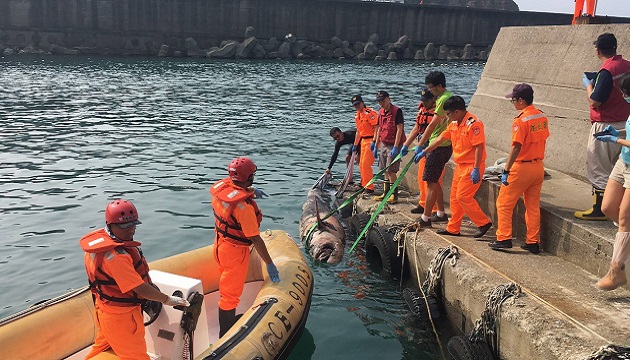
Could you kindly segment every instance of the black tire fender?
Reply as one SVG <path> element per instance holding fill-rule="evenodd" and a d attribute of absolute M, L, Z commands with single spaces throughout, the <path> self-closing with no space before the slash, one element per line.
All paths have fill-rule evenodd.
<path fill-rule="evenodd" d="M 353 215 L 350 221 L 350 229 L 352 233 L 355 237 L 358 236 L 365 227 L 369 221 L 371 217 L 369 214 L 365 213 L 360 213 Z"/>
<path fill-rule="evenodd" d="M 448 352 L 452 359 L 457 360 L 493 360 L 494 358 L 491 350 L 486 342 L 471 342 L 467 337 L 461 336 L 455 336 L 450 339 L 447 345 Z"/>
<path fill-rule="evenodd" d="M 403 298 L 412 313 L 419 317 L 423 321 L 430 320 L 429 313 L 430 310 L 431 319 L 437 319 L 441 317 L 438 301 L 435 297 L 430 295 L 425 298 L 420 291 L 410 288 L 404 288 L 402 294 Z M 427 302 L 428 304 L 428 311 L 427 311 Z"/>
<path fill-rule="evenodd" d="M 394 241 L 394 235 L 386 231 L 386 227 L 372 227 L 366 237 L 365 244 L 366 253 L 368 254 L 377 252 L 382 262 L 383 269 L 390 273 L 393 278 L 397 279 L 401 276 L 402 262 L 402 256 L 398 258 L 397 254 L 398 250 L 397 245 Z"/>

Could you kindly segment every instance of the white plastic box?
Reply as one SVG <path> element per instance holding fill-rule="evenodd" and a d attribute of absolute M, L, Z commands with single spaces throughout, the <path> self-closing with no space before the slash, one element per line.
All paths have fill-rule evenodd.
<path fill-rule="evenodd" d="M 148 353 L 154 354 L 159 356 L 160 360 L 181 360 L 184 347 L 184 332 L 180 325 L 182 318 L 183 312 L 170 306 L 164 305 L 157 319 L 153 323 L 146 327 L 145 339 Z M 153 283 L 159 287 L 160 291 L 168 295 L 171 295 L 178 290 L 182 292 L 183 296 L 186 300 L 191 293 L 198 292 L 203 295 L 203 291 L 202 284 L 200 280 L 177 275 L 155 270 L 151 270 L 149 273 Z M 194 334 L 193 353 L 194 359 L 209 347 L 209 336 L 205 306 L 202 305 L 200 314 Z"/>

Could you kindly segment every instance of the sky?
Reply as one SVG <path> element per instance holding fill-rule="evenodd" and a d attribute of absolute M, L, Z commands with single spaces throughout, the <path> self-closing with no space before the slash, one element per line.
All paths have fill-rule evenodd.
<path fill-rule="evenodd" d="M 514 0 L 519 6 L 520 10 L 525 11 L 553 12 L 566 13 L 573 13 L 575 5 L 574 0 Z M 630 0 L 598 0 L 596 10 L 596 15 L 603 15 L 625 17 L 630 17 Z"/>

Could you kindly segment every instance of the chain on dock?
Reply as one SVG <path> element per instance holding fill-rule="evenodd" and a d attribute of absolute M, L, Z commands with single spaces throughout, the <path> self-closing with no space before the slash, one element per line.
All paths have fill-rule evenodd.
<path fill-rule="evenodd" d="M 460 254 L 458 248 L 452 245 L 445 248 L 439 248 L 437 253 L 430 263 L 427 276 L 422 286 L 427 294 L 434 296 L 436 296 L 435 289 L 441 278 L 444 265 L 449 258 L 451 259 L 450 264 L 451 266 L 455 266 Z"/>
<path fill-rule="evenodd" d="M 468 340 L 472 342 L 485 341 L 489 344 L 495 355 L 499 355 L 499 325 L 501 305 L 510 298 L 514 300 L 519 297 L 522 292 L 521 287 L 517 284 L 513 282 L 512 283 L 500 285 L 493 289 L 485 303 L 485 308 L 480 317 L 475 323 Z"/>
<path fill-rule="evenodd" d="M 597 351 L 590 355 L 586 360 L 630 360 L 630 347 L 613 345 L 612 343 L 607 345 L 603 346 Z"/>

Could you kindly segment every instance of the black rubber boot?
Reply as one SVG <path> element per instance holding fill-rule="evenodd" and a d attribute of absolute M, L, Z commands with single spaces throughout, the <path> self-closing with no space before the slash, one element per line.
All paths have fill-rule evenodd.
<path fill-rule="evenodd" d="M 584 211 L 577 211 L 573 214 L 576 218 L 584 220 L 594 220 L 601 221 L 608 220 L 604 214 L 601 210 L 602 201 L 603 201 L 604 190 L 593 188 L 594 202 L 592 208 Z"/>
<path fill-rule="evenodd" d="M 390 188 L 390 183 L 389 181 L 385 181 L 384 183 L 384 187 L 383 194 L 379 196 L 375 196 L 373 199 L 373 200 L 378 201 L 380 201 L 384 199 L 386 194 L 389 192 Z"/>
<path fill-rule="evenodd" d="M 224 336 L 227 331 L 233 326 L 237 319 L 235 313 L 236 309 L 228 310 L 223 310 L 219 308 L 219 323 L 220 327 L 219 336 L 220 338 Z"/>

